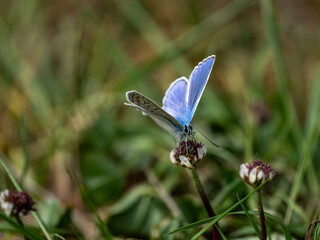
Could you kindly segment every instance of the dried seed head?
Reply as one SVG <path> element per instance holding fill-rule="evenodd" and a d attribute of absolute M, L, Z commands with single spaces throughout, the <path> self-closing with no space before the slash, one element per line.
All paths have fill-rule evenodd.
<path fill-rule="evenodd" d="M 183 141 L 180 142 L 178 147 L 172 150 L 170 154 L 170 159 L 173 164 L 179 166 L 185 167 L 190 169 L 194 169 L 204 158 L 206 154 L 207 150 L 204 144 L 200 142 L 197 142 L 193 140 L 188 140 L 187 142 Z"/>
<path fill-rule="evenodd" d="M 256 187 L 268 179 L 270 180 L 274 177 L 275 173 L 272 167 L 266 163 L 260 160 L 254 160 L 249 163 L 243 164 L 241 164 L 240 169 L 239 176 L 240 174 L 241 179 L 251 186 Z"/>
<path fill-rule="evenodd" d="M 3 211 L 9 216 L 12 215 L 20 215 L 18 216 L 26 215 L 29 211 L 34 210 L 33 206 L 35 203 L 28 193 L 24 192 L 12 191 L 6 190 L 0 193 L 0 206 Z"/>

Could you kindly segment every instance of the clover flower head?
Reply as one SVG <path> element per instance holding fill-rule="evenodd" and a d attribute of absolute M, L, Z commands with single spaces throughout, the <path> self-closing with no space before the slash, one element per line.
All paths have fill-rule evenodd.
<path fill-rule="evenodd" d="M 34 201 L 28 193 L 15 191 L 14 191 L 5 190 L 0 193 L 0 208 L 4 211 L 6 215 L 10 216 L 11 215 L 20 215 L 18 216 L 26 215 L 29 211 L 34 210 L 33 206 L 35 203 Z"/>
<path fill-rule="evenodd" d="M 271 181 L 275 174 L 275 172 L 271 166 L 264 162 L 260 160 L 254 160 L 249 163 L 241 164 L 240 169 L 239 176 L 240 174 L 241 179 L 251 186 L 256 187 L 268 179 Z"/>
<path fill-rule="evenodd" d="M 195 140 L 187 140 L 187 142 L 183 141 L 180 142 L 178 147 L 172 150 L 170 154 L 170 159 L 173 164 L 178 166 L 185 167 L 190 169 L 194 169 L 197 165 L 199 165 L 204 158 L 207 152 L 207 150 L 204 144 L 200 142 L 196 142 Z"/>

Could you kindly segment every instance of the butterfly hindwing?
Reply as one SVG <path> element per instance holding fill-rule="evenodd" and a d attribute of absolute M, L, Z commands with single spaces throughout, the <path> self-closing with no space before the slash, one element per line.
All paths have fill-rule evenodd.
<path fill-rule="evenodd" d="M 170 132 L 177 140 L 181 136 L 179 136 L 182 131 L 182 127 L 180 123 L 173 117 L 165 111 L 155 103 L 145 96 L 138 92 L 133 90 L 126 93 L 127 99 L 131 104 L 125 104 L 131 106 L 140 110 L 144 113 L 149 116 L 158 124 L 166 130 Z"/>

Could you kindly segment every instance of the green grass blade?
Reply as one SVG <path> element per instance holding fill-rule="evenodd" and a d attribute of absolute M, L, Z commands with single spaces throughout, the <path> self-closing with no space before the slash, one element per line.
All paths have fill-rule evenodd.
<path fill-rule="evenodd" d="M 224 234 L 221 230 L 220 227 L 217 227 L 218 232 L 220 233 L 220 237 L 224 240 L 228 240 Z"/>
<path fill-rule="evenodd" d="M 205 227 L 196 234 L 195 234 L 191 240 L 195 240 L 197 239 L 205 232 L 209 229 L 217 222 L 225 216 L 230 212 L 236 207 L 246 200 L 255 193 L 257 189 L 250 193 L 245 197 L 243 198 L 235 204 L 229 208 L 223 213 L 219 215 Z"/>
<path fill-rule="evenodd" d="M 242 179 L 238 178 L 236 178 L 236 179 L 232 181 L 226 186 L 217 194 L 212 202 L 213 206 L 217 206 L 221 204 L 222 202 L 226 197 L 229 193 L 234 192 L 237 187 L 243 182 Z"/>
<path fill-rule="evenodd" d="M 22 189 L 15 179 L 13 175 L 4 162 L 1 156 L 0 157 L 0 162 L 3 167 L 7 173 L 10 179 L 11 180 L 15 187 L 18 191 L 22 191 Z M 48 240 L 51 240 L 51 238 L 48 232 L 40 219 L 38 215 L 35 211 L 31 211 L 32 214 L 39 226 Z"/>
<path fill-rule="evenodd" d="M 34 218 L 45 235 L 48 240 L 51 240 L 51 238 L 45 227 L 37 213 L 34 211 L 31 212 Z"/>
<path fill-rule="evenodd" d="M 23 227 L 16 222 L 11 218 L 9 217 L 1 211 L 0 212 L 0 218 L 7 222 L 7 223 L 14 228 L 11 230 L 14 230 L 20 233 L 24 236 L 30 238 L 28 239 L 33 239 L 37 240 L 37 239 L 41 240 L 42 238 L 29 231 L 27 227 Z"/>
<path fill-rule="evenodd" d="M 106 225 L 102 220 L 97 211 L 90 197 L 86 188 L 81 183 L 79 179 L 76 175 L 74 171 L 66 164 L 65 163 L 65 167 L 67 171 L 72 178 L 76 183 L 80 190 L 81 195 L 83 200 L 89 209 L 96 219 L 96 223 L 103 237 L 108 240 L 112 240 L 113 238 L 109 230 Z"/>
<path fill-rule="evenodd" d="M 60 239 L 65 240 L 65 238 L 59 234 L 55 233 L 51 235 L 55 236 L 53 237 Z"/>
<path fill-rule="evenodd" d="M 8 175 L 14 186 L 18 191 L 22 191 L 22 189 L 18 183 L 15 179 L 13 175 L 4 162 L 1 156 L 0 157 L 0 162 L 2 166 Z"/>
<path fill-rule="evenodd" d="M 119 89 L 125 89 L 130 83 L 133 79 L 141 79 L 152 71 L 159 67 L 163 64 L 168 62 L 176 58 L 182 54 L 190 49 L 198 43 L 207 37 L 214 33 L 223 26 L 228 23 L 237 16 L 256 2 L 256 0 L 234 0 L 219 10 L 187 32 L 181 35 L 167 45 L 159 55 L 152 59 L 147 61 L 147 62 L 138 68 L 128 73 L 124 79 L 120 81 Z"/>
<path fill-rule="evenodd" d="M 20 179 L 20 184 L 23 186 L 24 181 L 28 170 L 29 164 L 29 151 L 28 144 L 27 129 L 25 116 L 26 115 L 22 114 L 21 119 L 21 138 L 22 142 L 24 159 L 24 163 Z"/>
<path fill-rule="evenodd" d="M 288 90 L 288 78 L 284 58 L 282 54 L 282 50 L 279 41 L 279 36 L 277 27 L 277 23 L 274 8 L 274 0 L 260 0 L 263 20 L 267 34 L 268 41 L 274 56 L 274 63 L 278 82 L 279 95 L 282 107 L 284 119 L 296 118 L 296 114 L 294 111 L 292 100 L 290 98 Z M 299 127 L 298 122 L 295 122 L 296 126 L 294 127 Z"/>
<path fill-rule="evenodd" d="M 178 232 L 186 231 L 186 230 L 194 228 L 202 225 L 211 221 L 215 219 L 219 216 L 221 215 L 217 215 L 217 216 L 209 218 L 204 219 L 193 223 L 189 224 L 186 225 L 169 232 L 164 235 L 164 237 Z"/>
<path fill-rule="evenodd" d="M 277 218 L 268 213 L 265 212 L 266 217 L 267 217 L 273 220 L 278 223 L 280 224 L 278 225 L 280 225 L 283 232 L 285 236 L 285 239 L 287 240 L 291 240 L 292 238 L 288 230 L 284 224 Z M 256 215 L 259 215 L 257 214 L 259 213 L 255 212 Z M 252 214 L 251 212 L 250 214 Z"/>
<path fill-rule="evenodd" d="M 211 218 L 209 218 L 186 225 L 168 233 L 163 236 L 165 236 L 179 232 L 188 230 L 189 229 L 197 227 L 210 222 L 217 219 L 218 217 L 219 219 L 222 214 Z M 288 229 L 286 227 L 282 222 L 282 221 L 277 218 L 266 212 L 265 211 L 265 216 L 279 224 L 284 235 L 286 240 L 292 240 L 292 238 L 290 234 Z M 247 214 L 243 211 L 239 211 L 235 212 L 230 212 L 224 215 L 224 216 L 231 215 L 245 215 Z M 248 211 L 248 214 L 253 215 L 258 215 L 260 214 L 256 211 Z"/>
<path fill-rule="evenodd" d="M 308 227 L 307 234 L 306 232 L 305 240 L 311 240 L 312 232 L 315 226 L 316 227 L 320 224 L 320 220 L 316 220 L 312 222 Z M 314 237 L 315 240 L 316 240 L 320 239 L 315 237 L 317 237 L 315 232 Z"/>
<path fill-rule="evenodd" d="M 279 40 L 276 18 L 274 11 L 274 0 L 260 0 L 263 20 L 267 34 L 267 38 L 270 46 L 274 55 L 275 67 L 277 72 L 276 72 L 278 80 L 280 95 L 282 102 L 284 108 L 287 104 L 288 98 L 288 88 L 287 81 L 288 83 L 288 78 L 284 61 L 282 54 L 282 50 L 280 45 Z"/>
<path fill-rule="evenodd" d="M 260 229 L 259 228 L 255 222 L 252 217 L 249 213 L 247 209 L 242 202 L 240 204 L 245 213 L 247 217 L 254 229 L 259 238 L 261 237 Z M 240 201 L 238 194 L 237 195 L 238 201 Z"/>
<path fill-rule="evenodd" d="M 288 198 L 287 194 L 281 192 L 277 192 L 276 195 L 280 199 L 284 201 L 287 205 L 287 206 L 291 206 L 293 210 L 303 221 L 306 226 L 308 225 L 309 221 L 308 217 L 305 211 L 299 204 L 294 201 L 289 197 Z"/>
<path fill-rule="evenodd" d="M 235 204 L 229 208 L 221 214 L 214 217 L 203 220 L 197 222 L 180 228 L 168 233 L 165 235 L 164 236 L 177 232 L 201 225 L 205 223 L 210 222 L 207 226 L 197 233 L 192 239 L 196 239 L 201 236 L 204 232 L 211 228 L 215 223 L 225 216 L 230 212 L 236 207 L 246 200 L 251 196 L 264 185 L 269 181 L 266 181 L 262 184 L 256 189 L 243 198 Z"/>
<path fill-rule="evenodd" d="M 318 223 L 315 228 L 314 233 L 314 240 L 316 240 L 320 239 L 320 223 Z M 320 213 L 318 216 L 318 220 L 320 221 Z"/>
<path fill-rule="evenodd" d="M 298 194 L 302 185 L 305 172 L 312 159 L 313 150 L 316 145 L 320 130 L 320 124 L 319 126 L 320 118 L 320 77 L 319 75 L 314 83 L 313 92 L 311 93 L 311 97 L 309 102 L 309 106 L 307 119 L 306 132 L 304 139 L 302 142 L 301 151 L 301 155 L 299 160 L 299 164 L 297 170 L 298 171 L 294 180 L 291 191 L 290 196 L 291 201 L 295 201 Z M 288 207 L 286 214 L 286 223 L 289 223 L 290 221 L 293 209 L 293 205 L 291 203 Z"/>
<path fill-rule="evenodd" d="M 264 23 L 269 44 L 273 54 L 274 65 L 276 73 L 278 88 L 279 92 L 280 108 L 279 114 L 281 114 L 284 122 L 284 128 L 287 128 L 288 123 L 292 124 L 291 128 L 295 142 L 296 146 L 299 146 L 302 137 L 300 125 L 297 116 L 292 99 L 288 91 L 288 77 L 284 59 L 279 41 L 279 36 L 277 26 L 277 22 L 275 14 L 274 5 L 274 0 L 260 0 L 261 6 L 262 17 Z"/>
<path fill-rule="evenodd" d="M 133 23 L 143 36 L 149 43 L 149 44 L 153 46 L 158 53 L 161 53 L 166 45 L 170 44 L 170 39 L 166 36 L 165 32 L 161 30 L 160 26 L 156 23 L 152 17 L 146 10 L 139 1 L 135 0 L 128 1 L 124 0 L 116 0 L 114 1 L 118 6 L 119 8 L 129 20 Z M 187 68 L 191 71 L 191 66 L 184 58 L 180 58 L 173 62 L 173 64 L 175 69 L 178 70 L 179 74 L 185 74 Z"/>

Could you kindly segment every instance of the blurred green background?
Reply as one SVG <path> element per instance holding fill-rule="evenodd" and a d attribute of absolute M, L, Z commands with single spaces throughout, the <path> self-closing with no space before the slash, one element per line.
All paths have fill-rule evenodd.
<path fill-rule="evenodd" d="M 318 217 L 320 204 L 320 150 L 319 146 L 320 84 L 319 66 L 320 60 L 320 2 L 315 0 L 280 1 L 262 0 L 141 1 L 135 0 L 45 1 L 41 0 L 13 1 L 1 0 L 0 8 L 0 151 L 7 164 L 21 184 L 36 200 L 38 211 L 47 227 L 69 239 L 102 239 L 95 215 L 99 214 L 110 234 L 121 238 L 132 237 L 144 239 L 157 238 L 163 234 L 178 227 L 207 217 L 188 171 L 172 165 L 168 155 L 175 146 L 173 138 L 149 119 L 133 109 L 124 106 L 126 92 L 133 89 L 145 94 L 159 104 L 170 83 L 180 76 L 188 77 L 194 67 L 207 56 L 215 54 L 217 58 L 214 68 L 193 120 L 193 125 L 222 147 L 216 148 L 200 135 L 196 135 L 197 140 L 206 143 L 208 155 L 198 171 L 217 214 L 221 213 L 237 201 L 236 192 L 243 197 L 251 190 L 238 177 L 240 164 L 258 157 L 270 163 L 276 171 L 276 178 L 264 189 L 264 202 L 266 210 L 287 224 L 292 236 L 302 240 L 311 221 Z M 229 239 L 248 239 L 256 234 L 244 216 L 230 216 L 222 219 L 219 226 Z M 1 190 L 13 187 L 2 170 L 0 184 Z M 190 239 L 195 230 L 170 236 L 172 239 Z M 270 233 L 281 234 L 281 228 L 274 222 L 268 221 Z M 14 235 L 2 227 L 3 236 L 11 240 Z M 248 208 L 254 208 L 254 198 L 247 202 Z M 33 220 L 26 218 L 27 223 L 33 224 Z"/>

